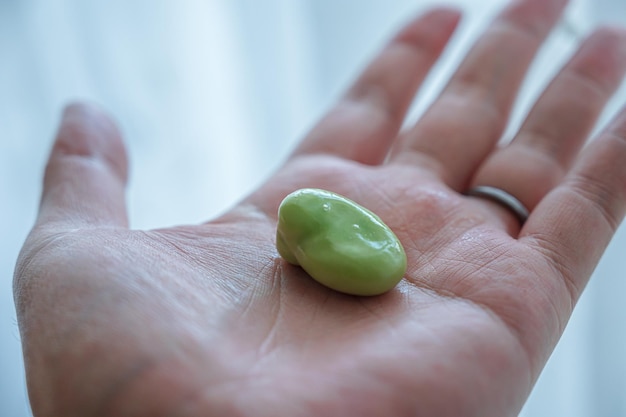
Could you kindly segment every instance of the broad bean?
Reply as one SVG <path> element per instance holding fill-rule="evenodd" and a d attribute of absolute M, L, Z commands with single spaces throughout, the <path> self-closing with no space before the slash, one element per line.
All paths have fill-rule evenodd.
<path fill-rule="evenodd" d="M 307 188 L 298 190 L 288 195 L 279 206 L 276 242 L 278 252 L 288 263 L 301 266 L 311 277 L 323 285 L 343 293 L 366 296 L 382 294 L 393 288 L 402 278 L 406 270 L 406 254 L 398 238 L 380 218 L 369 210 L 338 194 L 323 190 Z"/>

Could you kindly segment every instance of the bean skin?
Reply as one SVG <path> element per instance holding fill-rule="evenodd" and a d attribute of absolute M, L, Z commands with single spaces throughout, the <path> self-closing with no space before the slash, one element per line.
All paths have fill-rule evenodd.
<path fill-rule="evenodd" d="M 382 220 L 372 212 L 352 201 L 338 194 L 319 189 L 305 188 L 289 194 L 282 202 L 279 208 L 276 242 L 277 249 L 282 258 L 289 263 L 303 268 L 314 280 L 327 287 L 343 293 L 362 296 L 379 295 L 392 289 L 402 278 L 406 270 L 406 254 L 398 238 Z"/>

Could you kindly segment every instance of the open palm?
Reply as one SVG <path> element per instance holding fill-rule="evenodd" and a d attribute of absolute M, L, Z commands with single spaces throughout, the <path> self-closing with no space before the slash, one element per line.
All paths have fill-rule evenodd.
<path fill-rule="evenodd" d="M 408 24 L 384 49 L 341 100 L 299 146 L 283 167 L 263 186 L 226 214 L 206 224 L 138 232 L 127 228 L 124 190 L 127 169 L 124 147 L 113 124 L 95 108 L 77 105 L 67 109 L 48 167 L 40 216 L 18 260 L 15 284 L 31 400 L 37 416 L 516 416 L 558 339 L 589 276 L 623 216 L 626 199 L 626 111 L 589 147 L 578 153 L 603 106 L 626 70 L 626 46 L 621 31 L 604 29 L 594 33 L 549 86 L 510 146 L 497 148 L 514 96 L 532 57 L 565 6 L 565 1 L 517 1 L 502 12 L 470 53 L 440 97 L 416 125 L 398 133 L 414 92 L 444 47 L 458 20 L 458 13 L 440 8 Z M 409 267 L 403 281 L 389 293 L 375 297 L 351 297 L 322 287 L 301 270 L 280 260 L 275 249 L 276 211 L 284 195 L 305 186 L 340 192 L 378 214 L 396 233 L 406 249 Z M 497 204 L 462 194 L 473 185 L 492 185 L 516 195 L 532 212 L 523 227 L 511 213 Z"/>

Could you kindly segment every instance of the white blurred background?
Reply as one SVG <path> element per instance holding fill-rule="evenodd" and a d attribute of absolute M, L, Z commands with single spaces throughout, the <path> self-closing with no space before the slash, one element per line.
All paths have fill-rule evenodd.
<path fill-rule="evenodd" d="M 38 203 L 42 171 L 62 107 L 72 99 L 88 99 L 100 103 L 117 119 L 127 138 L 132 164 L 129 198 L 132 227 L 145 228 L 204 221 L 229 207 L 276 168 L 291 148 L 395 29 L 412 15 L 441 2 L 430 0 L 160 0 L 0 0 L 0 291 L 0 417 L 29 417 L 20 344 L 11 289 L 13 267 L 20 247 L 34 219 Z M 600 264 L 568 327 L 521 416 L 626 417 L 626 306 L 621 298 L 626 292 L 626 231 L 622 228 Z M 580 37 L 602 22 L 626 23 L 626 0 L 573 0 L 562 24 L 547 42 L 528 78 L 511 126 L 519 122 L 532 100 L 572 51 Z M 506 0 L 446 0 L 465 9 L 465 19 L 411 112 L 415 118 L 445 81 L 469 44 Z M 626 88 L 622 88 L 607 110 L 604 120 L 626 101 Z"/>

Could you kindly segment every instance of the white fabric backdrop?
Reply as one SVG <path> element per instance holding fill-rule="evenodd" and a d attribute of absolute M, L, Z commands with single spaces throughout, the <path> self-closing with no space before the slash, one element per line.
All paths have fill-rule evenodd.
<path fill-rule="evenodd" d="M 263 0 L 110 1 L 83 0 L 0 0 L 0 237 L 0 416 L 29 416 L 11 287 L 13 264 L 36 213 L 42 170 L 61 108 L 68 101 L 76 98 L 96 100 L 115 115 L 127 137 L 133 167 L 129 198 L 132 226 L 142 228 L 204 221 L 230 206 L 269 174 L 379 46 L 410 15 L 439 2 L 431 0 Z M 626 233 L 623 227 L 600 265 L 567 330 L 523 412 L 522 416 L 626 416 L 626 308 L 620 298 L 626 291 L 625 268 Z M 572 50 L 577 38 L 601 21 L 616 20 L 626 25 L 626 4 L 624 0 L 578 1 L 570 5 L 566 24 L 556 31 L 541 53 L 526 84 L 513 124 L 517 123 L 536 94 Z M 505 0 L 447 0 L 466 9 L 466 17 L 441 63 L 437 66 L 412 113 L 415 118 L 438 89 L 473 38 Z M 626 92 L 623 88 L 607 112 L 607 116 L 626 100 Z"/>

